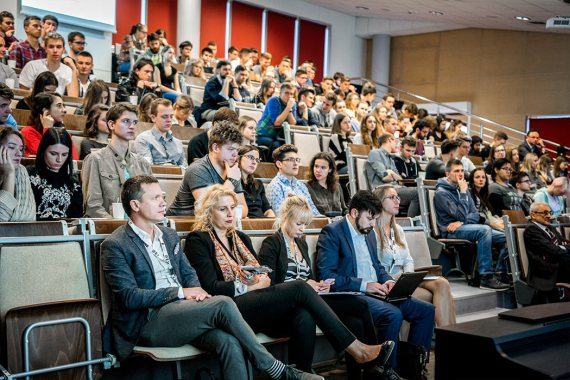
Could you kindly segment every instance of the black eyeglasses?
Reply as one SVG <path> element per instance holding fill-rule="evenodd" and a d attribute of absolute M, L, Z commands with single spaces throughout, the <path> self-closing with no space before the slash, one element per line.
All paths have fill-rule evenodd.
<path fill-rule="evenodd" d="M 290 157 L 291 158 L 287 158 L 280 161 L 287 162 L 293 162 L 300 163 L 301 161 L 301 159 L 300 158 L 296 158 Z"/>
<path fill-rule="evenodd" d="M 387 196 L 383 198 L 385 199 L 389 199 L 393 201 L 399 201 L 402 199 L 399 196 L 395 195 L 390 195 L 392 196 Z"/>
<path fill-rule="evenodd" d="M 252 155 L 243 155 L 245 156 L 241 156 L 247 158 L 252 161 L 254 161 L 258 163 L 262 162 L 261 161 L 261 159 L 256 157 Z"/>
<path fill-rule="evenodd" d="M 548 210 L 544 210 L 546 211 L 537 212 L 539 211 L 534 211 L 535 214 L 546 216 L 548 215 L 552 215 L 552 211 Z"/>

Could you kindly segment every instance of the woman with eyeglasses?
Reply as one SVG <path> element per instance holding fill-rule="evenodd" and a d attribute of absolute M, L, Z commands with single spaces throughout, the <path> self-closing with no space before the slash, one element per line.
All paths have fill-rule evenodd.
<path fill-rule="evenodd" d="M 494 162 L 498 159 L 502 159 L 506 158 L 506 149 L 505 145 L 501 144 L 500 144 L 492 146 L 490 151 L 489 158 L 484 164 L 484 170 L 486 174 L 490 175 L 492 174 Z"/>
<path fill-rule="evenodd" d="M 340 185 L 334 160 L 331 154 L 323 152 L 316 154 L 311 161 L 309 167 L 307 187 L 313 202 L 321 215 L 325 215 L 333 213 L 341 215 L 345 215 L 348 210 L 344 200 L 343 192 Z"/>
<path fill-rule="evenodd" d="M 22 134 L 18 131 L 9 126 L 0 126 L 0 222 L 11 222 L 34 221 L 36 213 L 36 204 L 28 173 L 24 166 L 21 165 L 21 161 L 24 151 L 24 140 Z"/>
<path fill-rule="evenodd" d="M 66 113 L 66 109 L 64 105 L 62 97 L 56 93 L 44 93 L 39 94 L 34 97 L 32 105 L 32 111 L 30 116 L 29 125 L 24 127 L 21 131 L 26 142 L 25 151 L 25 156 L 35 156 L 41 139 L 43 135 L 49 128 L 56 127 L 64 128 L 63 120 Z M 79 155 L 73 148 L 71 153 L 74 160 L 79 160 Z"/>
<path fill-rule="evenodd" d="M 395 219 L 399 212 L 400 199 L 394 187 L 390 185 L 385 185 L 374 190 L 374 194 L 382 200 L 382 210 L 375 229 L 378 241 L 379 259 L 389 275 L 397 279 L 403 272 L 414 272 L 414 262 L 409 250 L 402 227 L 397 224 Z M 455 307 L 449 283 L 444 277 L 440 276 L 435 279 L 422 281 L 412 296 L 435 305 L 435 322 L 438 327 L 450 325 L 456 323 Z"/>
<path fill-rule="evenodd" d="M 238 152 L 238 164 L 242 174 L 241 180 L 245 198 L 248 209 L 248 213 L 247 217 L 251 218 L 268 217 L 273 218 L 275 215 L 267 198 L 265 192 L 265 187 L 259 180 L 254 178 L 253 174 L 257 168 L 260 161 L 260 153 L 258 148 L 252 145 L 245 145 L 240 148 Z"/>
<path fill-rule="evenodd" d="M 314 273 L 307 243 L 303 236 L 305 228 L 310 224 L 313 218 L 311 208 L 306 199 L 290 193 L 283 203 L 280 215 L 276 222 L 277 231 L 272 235 L 265 238 L 259 252 L 259 261 L 261 265 L 265 265 L 273 270 L 269 275 L 272 285 L 280 284 L 298 280 L 305 281 L 316 293 L 323 294 L 330 292 L 331 282 L 322 280 L 318 282 Z M 377 344 L 377 340 L 373 322 L 367 302 L 363 297 L 348 295 L 339 295 L 329 296 L 325 295 L 321 297 L 338 317 L 359 340 L 368 344 Z M 349 379 L 360 379 L 362 369 L 346 354 L 347 374 Z"/>
<path fill-rule="evenodd" d="M 388 356 L 386 348 L 378 345 L 373 346 L 362 343 L 352 334 L 310 285 L 303 281 L 292 281 L 271 286 L 271 281 L 267 274 L 256 274 L 241 267 L 246 266 L 259 266 L 258 258 L 250 239 L 245 233 L 236 230 L 234 214 L 237 203 L 236 194 L 222 185 L 214 185 L 197 200 L 195 208 L 196 221 L 186 240 L 185 253 L 196 272 L 203 289 L 211 295 L 224 295 L 233 299 L 245 320 L 255 332 L 262 332 L 273 337 L 289 337 L 289 361 L 305 372 L 311 372 L 315 341 L 315 327 L 319 326 L 336 351 L 347 351 L 359 364 L 371 362 L 384 352 L 384 356 Z"/>
<path fill-rule="evenodd" d="M 66 218 L 79 218 L 83 216 L 83 199 L 82 192 L 78 177 L 73 172 L 73 165 L 71 157 L 72 143 L 71 136 L 62 128 L 49 128 L 43 135 L 38 148 L 35 166 L 27 168 L 37 207 L 36 214 L 36 220 L 56 220 Z"/>
<path fill-rule="evenodd" d="M 522 210 L 521 206 L 522 200 L 519 196 L 515 188 L 509 183 L 512 175 L 512 167 L 510 162 L 506 158 L 502 158 L 495 161 L 493 165 L 493 170 L 491 177 L 493 181 L 489 186 L 489 203 L 491 207 L 491 212 L 495 215 L 502 215 L 502 210 Z"/>

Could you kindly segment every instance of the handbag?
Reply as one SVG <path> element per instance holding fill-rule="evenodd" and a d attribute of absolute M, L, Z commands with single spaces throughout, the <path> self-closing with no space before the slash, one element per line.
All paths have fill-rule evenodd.
<path fill-rule="evenodd" d="M 408 380 L 423 380 L 427 379 L 427 365 L 429 354 L 423 347 L 404 341 L 398 341 L 397 358 L 397 373 L 402 377 Z"/>

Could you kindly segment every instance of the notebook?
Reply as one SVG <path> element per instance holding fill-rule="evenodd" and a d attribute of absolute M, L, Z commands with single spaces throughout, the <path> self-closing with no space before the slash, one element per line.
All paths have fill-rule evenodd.
<path fill-rule="evenodd" d="M 396 282 L 394 286 L 388 295 L 384 296 L 376 294 L 366 293 L 369 296 L 380 299 L 384 301 L 389 302 L 401 301 L 411 297 L 411 296 L 414 291 L 423 280 L 426 275 L 427 275 L 428 271 L 421 271 L 419 272 L 415 272 L 403 273 Z"/>

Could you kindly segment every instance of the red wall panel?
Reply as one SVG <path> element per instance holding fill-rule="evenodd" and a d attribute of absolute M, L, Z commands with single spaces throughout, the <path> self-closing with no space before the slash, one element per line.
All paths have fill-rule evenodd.
<path fill-rule="evenodd" d="M 116 23 L 117 33 L 113 34 L 112 43 L 122 43 L 125 36 L 129 34 L 132 26 L 140 22 L 141 6 L 140 0 L 116 0 Z"/>
<path fill-rule="evenodd" d="M 300 20 L 300 25 L 299 65 L 300 65 L 307 60 L 313 61 L 317 69 L 314 82 L 319 84 L 322 78 L 324 59 L 324 54 L 325 32 L 326 27 L 323 25 L 304 20 Z"/>
<path fill-rule="evenodd" d="M 202 0 L 201 7 L 200 45 L 197 50 L 201 50 L 210 41 L 216 41 L 217 45 L 217 51 L 216 58 L 222 58 L 225 56 L 225 52 L 227 48 L 225 45 L 225 34 L 226 30 L 225 26 L 226 20 L 226 0 Z"/>
<path fill-rule="evenodd" d="M 561 118 L 543 119 L 530 118 L 530 129 L 535 129 L 539 131 L 541 138 L 563 145 L 568 148 L 570 145 L 570 134 L 567 132 L 570 131 L 570 117 L 559 117 Z M 556 150 L 556 147 L 549 143 L 545 143 L 546 147 L 550 149 Z"/>
<path fill-rule="evenodd" d="M 168 43 L 177 48 L 177 0 L 148 0 L 147 15 L 147 24 L 149 33 L 155 32 L 157 29 L 161 28 L 165 29 Z"/>
<path fill-rule="evenodd" d="M 234 1 L 232 5 L 231 40 L 231 44 L 239 49 L 246 47 L 250 48 L 254 47 L 260 50 L 261 46 L 262 18 L 262 9 Z"/>
<path fill-rule="evenodd" d="M 294 32 L 295 18 L 272 12 L 268 12 L 267 17 L 267 51 L 273 55 L 272 64 L 278 65 L 282 57 L 286 55 L 293 59 L 294 41 Z"/>

